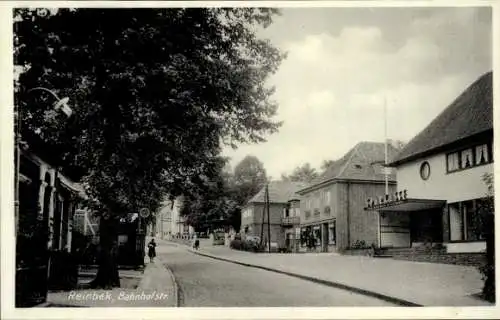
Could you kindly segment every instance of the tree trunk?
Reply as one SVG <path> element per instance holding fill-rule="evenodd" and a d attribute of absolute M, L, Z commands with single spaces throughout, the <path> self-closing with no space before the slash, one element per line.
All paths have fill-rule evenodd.
<path fill-rule="evenodd" d="M 95 279 L 91 283 L 91 288 L 100 288 L 109 289 L 115 287 L 120 287 L 120 282 L 117 261 L 117 251 L 118 247 L 117 242 L 117 223 L 116 219 L 109 219 L 101 218 L 100 225 L 100 251 L 98 261 L 98 271 Z"/>

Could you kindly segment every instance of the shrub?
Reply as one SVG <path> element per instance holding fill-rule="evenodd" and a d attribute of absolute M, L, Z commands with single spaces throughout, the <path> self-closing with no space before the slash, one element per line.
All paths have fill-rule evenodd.
<path fill-rule="evenodd" d="M 487 186 L 488 190 L 487 194 L 486 201 L 481 204 L 479 208 L 479 214 L 478 216 L 481 220 L 481 233 L 485 234 L 486 242 L 486 261 L 484 265 L 478 268 L 483 278 L 484 284 L 482 292 L 484 298 L 491 302 L 495 302 L 495 241 L 494 214 L 495 210 L 494 201 L 494 192 L 493 173 L 483 175 L 483 181 Z"/>
<path fill-rule="evenodd" d="M 245 250 L 248 251 L 257 252 L 262 251 L 262 249 L 259 243 L 254 241 L 250 241 L 248 240 L 244 242 L 245 244 Z"/>
<path fill-rule="evenodd" d="M 233 249 L 238 250 L 242 250 L 242 241 L 238 239 L 237 239 L 230 241 L 230 248 Z"/>

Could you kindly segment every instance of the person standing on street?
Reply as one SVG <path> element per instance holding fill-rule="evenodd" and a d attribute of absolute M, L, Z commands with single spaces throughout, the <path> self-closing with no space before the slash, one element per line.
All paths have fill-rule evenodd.
<path fill-rule="evenodd" d="M 156 247 L 157 245 L 153 238 L 148 244 L 148 254 L 151 263 L 154 262 L 154 259 L 156 255 Z"/>

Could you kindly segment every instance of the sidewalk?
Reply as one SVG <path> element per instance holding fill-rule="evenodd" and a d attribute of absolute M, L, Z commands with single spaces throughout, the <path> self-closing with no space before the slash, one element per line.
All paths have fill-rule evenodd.
<path fill-rule="evenodd" d="M 49 292 L 47 302 L 48 307 L 178 307 L 177 286 L 171 273 L 158 258 L 154 263 L 147 263 L 143 275 L 139 276 L 127 270 L 120 270 L 120 279 L 122 287 L 110 290 L 98 289 L 89 289 L 59 292 Z"/>
<path fill-rule="evenodd" d="M 476 268 L 463 266 L 415 262 L 357 256 L 348 256 L 318 253 L 306 254 L 270 254 L 264 253 L 258 254 L 233 250 L 223 246 L 213 246 L 203 241 L 198 252 L 188 249 L 194 253 L 232 262 L 287 274 L 353 291 L 358 293 L 370 295 L 403 305 L 430 306 L 494 306 L 473 296 L 481 291 L 482 285 L 481 275 Z"/>

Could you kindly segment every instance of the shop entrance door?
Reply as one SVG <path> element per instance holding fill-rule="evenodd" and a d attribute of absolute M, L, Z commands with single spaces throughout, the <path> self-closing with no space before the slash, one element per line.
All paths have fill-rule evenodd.
<path fill-rule="evenodd" d="M 322 226 L 323 231 L 322 234 L 322 252 L 328 252 L 329 234 L 329 232 L 328 223 L 324 223 Z"/>

